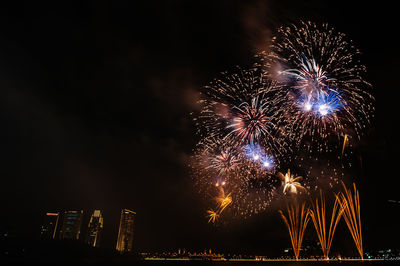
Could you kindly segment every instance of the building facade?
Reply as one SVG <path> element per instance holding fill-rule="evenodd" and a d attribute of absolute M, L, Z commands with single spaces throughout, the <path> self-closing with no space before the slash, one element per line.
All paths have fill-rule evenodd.
<path fill-rule="evenodd" d="M 103 217 L 100 210 L 94 210 L 94 211 L 91 216 L 88 226 L 88 230 L 86 236 L 85 243 L 91 246 L 95 247 L 99 247 L 101 237 L 103 229 Z"/>
<path fill-rule="evenodd" d="M 66 239 L 75 240 L 79 239 L 80 234 L 83 215 L 83 211 L 81 210 L 79 211 L 65 211 L 63 217 L 61 226 L 60 231 L 60 239 Z"/>
<path fill-rule="evenodd" d="M 117 242 L 116 246 L 116 250 L 122 253 L 132 252 L 133 248 L 134 226 L 134 217 L 136 214 L 135 212 L 127 209 L 122 209 L 121 214 L 119 229 Z"/>
<path fill-rule="evenodd" d="M 42 239 L 55 239 L 58 226 L 59 219 L 60 215 L 58 212 L 47 212 L 45 216 L 42 224 L 40 230 L 40 235 Z"/>

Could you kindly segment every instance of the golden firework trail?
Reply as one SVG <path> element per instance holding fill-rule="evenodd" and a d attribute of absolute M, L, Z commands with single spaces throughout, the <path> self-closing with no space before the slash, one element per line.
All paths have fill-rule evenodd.
<path fill-rule="evenodd" d="M 363 246 L 362 237 L 361 222 L 360 207 L 359 194 L 354 182 L 353 184 L 354 196 L 351 190 L 347 188 L 343 182 L 342 183 L 344 190 L 345 191 L 336 195 L 336 196 L 343 210 L 343 216 L 354 241 L 356 248 L 362 260 L 363 258 Z"/>
<path fill-rule="evenodd" d="M 315 199 L 315 203 L 313 202 L 311 207 L 309 213 L 313 222 L 325 259 L 329 260 L 329 254 L 335 230 L 343 212 L 343 210 L 341 207 L 339 199 L 336 197 L 330 218 L 329 228 L 327 232 L 327 224 L 325 202 L 325 198 L 321 189 L 320 194 L 320 198 Z"/>
<path fill-rule="evenodd" d="M 284 176 L 281 172 L 278 172 L 277 176 L 280 178 L 284 186 L 283 191 L 286 195 L 286 192 L 297 194 L 297 191 L 300 190 L 305 190 L 305 188 L 297 181 L 299 181 L 303 178 L 300 176 L 296 177 L 290 173 L 290 169 L 289 168 L 287 172 Z"/>
<path fill-rule="evenodd" d="M 212 210 L 207 210 L 207 217 L 209 218 L 208 222 L 210 222 L 215 223 L 219 217 L 222 212 L 224 211 L 224 209 L 232 203 L 232 200 L 231 193 L 228 193 L 226 196 L 224 190 L 221 186 L 220 188 L 220 192 L 219 196 L 215 198 L 216 201 L 218 205 L 216 211 Z"/>
<path fill-rule="evenodd" d="M 342 154 L 340 155 L 343 157 L 344 152 L 346 145 L 347 147 L 348 141 L 348 136 L 349 135 L 345 134 L 343 142 L 342 150 Z"/>
<path fill-rule="evenodd" d="M 309 215 L 308 208 L 307 209 L 304 202 L 300 207 L 298 203 L 286 206 L 287 216 L 280 210 L 279 211 L 280 214 L 288 229 L 293 249 L 297 261 L 299 256 L 300 250 L 304 235 L 309 219 Z"/>
<path fill-rule="evenodd" d="M 219 216 L 220 215 L 216 212 L 212 210 L 207 210 L 207 215 L 208 213 L 207 217 L 209 218 L 208 222 L 211 223 L 209 222 L 215 223 Z"/>
<path fill-rule="evenodd" d="M 228 195 L 225 195 L 225 193 L 223 189 L 221 189 L 221 193 L 216 199 L 219 205 L 218 207 L 219 209 L 219 213 L 223 213 L 222 212 L 226 207 L 232 203 L 232 200 L 231 193 L 228 193 Z"/>

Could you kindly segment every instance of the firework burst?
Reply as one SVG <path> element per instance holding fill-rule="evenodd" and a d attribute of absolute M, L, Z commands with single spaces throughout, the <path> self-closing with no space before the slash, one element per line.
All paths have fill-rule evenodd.
<path fill-rule="evenodd" d="M 268 154 L 259 145 L 249 145 L 239 148 L 230 145 L 231 142 L 215 138 L 205 139 L 199 143 L 195 152 L 192 158 L 192 175 L 196 185 L 201 193 L 207 199 L 218 199 L 219 205 L 216 212 L 219 214 L 218 209 L 224 209 L 229 205 L 230 212 L 242 216 L 248 216 L 266 209 L 273 196 L 275 189 L 279 185 L 273 177 L 279 162 L 275 158 Z M 226 195 L 224 191 L 230 191 Z"/>
<path fill-rule="evenodd" d="M 305 188 L 297 181 L 299 181 L 303 178 L 300 176 L 298 176 L 296 177 L 290 173 L 290 169 L 289 168 L 287 172 L 284 176 L 281 172 L 278 172 L 277 176 L 282 180 L 283 186 L 283 193 L 287 193 L 285 192 L 296 194 L 300 190 L 305 190 Z"/>
<path fill-rule="evenodd" d="M 261 146 L 267 151 L 271 153 L 283 153 L 287 148 L 280 130 L 280 121 L 283 101 L 282 97 L 276 97 L 281 91 L 275 82 L 265 79 L 260 71 L 255 69 L 247 70 L 237 68 L 236 72 L 232 74 L 223 72 L 220 79 L 216 79 L 207 86 L 204 87 L 203 94 L 203 99 L 199 102 L 202 106 L 202 111 L 195 119 L 198 126 L 200 135 L 204 135 L 224 139 L 228 138 L 233 146 L 239 147 L 249 144 L 256 144 Z"/>
<path fill-rule="evenodd" d="M 199 189 L 206 198 L 213 199 L 217 199 L 218 204 L 217 208 L 223 210 L 229 206 L 229 213 L 235 215 L 239 215 L 243 217 L 247 217 L 260 212 L 266 209 L 271 201 L 277 186 L 269 173 L 265 172 L 256 165 L 252 165 L 249 163 L 243 162 L 235 175 L 231 175 L 229 179 L 224 179 L 227 181 L 222 181 L 223 179 L 219 178 L 221 181 L 214 182 L 214 184 L 207 180 L 207 176 L 202 176 L 200 181 L 198 183 Z M 225 195 L 221 195 L 221 189 L 230 192 Z M 216 198 L 215 195 L 219 195 Z"/>
<path fill-rule="evenodd" d="M 223 188 L 220 189 L 220 195 L 216 198 L 217 204 L 218 202 L 218 207 L 219 213 L 222 213 L 226 207 L 230 205 L 232 202 L 232 200 L 231 193 L 225 194 L 225 192 Z"/>
<path fill-rule="evenodd" d="M 207 217 L 209 218 L 208 222 L 211 223 L 209 222 L 215 223 L 219 217 L 219 215 L 216 211 L 212 210 L 207 210 Z"/>
<path fill-rule="evenodd" d="M 275 80 L 284 88 L 285 92 L 291 103 L 291 111 L 287 113 L 289 122 L 286 131 L 297 144 L 303 144 L 303 140 L 308 138 L 315 142 L 324 143 L 325 147 L 331 136 L 354 136 L 359 138 L 363 130 L 373 116 L 373 98 L 369 92 L 371 86 L 362 77 L 365 73 L 365 67 L 359 61 L 359 52 L 343 33 L 338 32 L 327 24 L 319 26 L 310 22 L 303 22 L 298 26 L 293 24 L 279 29 L 277 36 L 273 39 L 270 52 L 258 55 L 266 75 Z"/>

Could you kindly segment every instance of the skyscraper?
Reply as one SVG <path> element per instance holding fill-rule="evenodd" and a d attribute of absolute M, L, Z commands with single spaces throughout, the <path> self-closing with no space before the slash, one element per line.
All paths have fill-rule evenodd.
<path fill-rule="evenodd" d="M 80 232 L 81 228 L 83 213 L 82 209 L 79 211 L 65 211 L 63 216 L 62 223 L 60 231 L 60 239 L 75 239 L 75 240 L 79 239 Z"/>
<path fill-rule="evenodd" d="M 134 220 L 134 216 L 136 213 L 130 210 L 126 209 L 122 209 L 121 214 L 119 229 L 117 242 L 116 249 L 117 250 L 122 253 L 130 252 L 132 251 L 133 243 L 133 238 Z"/>
<path fill-rule="evenodd" d="M 43 224 L 41 225 L 41 229 L 40 234 L 41 238 L 46 239 L 55 239 L 59 220 L 59 216 L 60 216 L 58 212 L 54 213 L 50 212 L 47 212 L 44 218 Z"/>
<path fill-rule="evenodd" d="M 103 228 L 103 218 L 100 210 L 94 210 L 93 214 L 92 214 L 88 225 L 88 229 L 85 241 L 86 243 L 87 244 L 94 247 L 98 247 L 99 245 L 102 232 Z"/>

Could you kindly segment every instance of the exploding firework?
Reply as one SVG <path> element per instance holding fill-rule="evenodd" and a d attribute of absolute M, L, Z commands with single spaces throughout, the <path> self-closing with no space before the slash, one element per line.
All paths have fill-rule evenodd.
<path fill-rule="evenodd" d="M 208 222 L 211 223 L 209 222 L 215 223 L 217 220 L 219 216 L 220 215 L 216 212 L 212 210 L 207 210 L 207 217 L 209 218 Z"/>
<path fill-rule="evenodd" d="M 212 197 L 214 191 L 212 188 L 216 186 L 223 186 L 228 183 L 231 185 L 233 184 L 232 180 L 236 179 L 241 161 L 240 153 L 231 143 L 227 138 L 223 140 L 215 137 L 210 137 L 201 140 L 197 145 L 193 156 L 191 165 L 193 178 L 197 187 L 204 192 L 211 192 L 211 194 L 205 194 L 206 197 Z"/>
<path fill-rule="evenodd" d="M 288 229 L 295 257 L 298 259 L 304 235 L 309 219 L 309 214 L 308 210 L 303 202 L 300 207 L 297 202 L 291 204 L 286 207 L 287 214 L 285 215 L 281 209 L 279 212 L 281 216 Z"/>
<path fill-rule="evenodd" d="M 287 193 L 285 192 L 296 194 L 298 190 L 303 190 L 305 189 L 298 181 L 302 179 L 302 177 L 300 176 L 296 177 L 290 173 L 290 169 L 289 168 L 287 172 L 284 176 L 281 172 L 278 172 L 277 176 L 282 180 L 283 186 L 283 193 Z"/>
<path fill-rule="evenodd" d="M 300 146 L 304 139 L 311 139 L 312 143 L 307 147 L 317 147 L 322 151 L 331 136 L 353 136 L 360 137 L 363 129 L 369 122 L 373 114 L 372 97 L 369 92 L 371 86 L 362 77 L 365 72 L 365 68 L 359 61 L 359 52 L 343 33 L 338 32 L 326 24 L 319 26 L 310 22 L 303 22 L 298 26 L 293 24 L 279 29 L 277 36 L 273 39 L 270 52 L 259 55 L 266 74 L 284 88 L 287 97 L 291 103 L 290 112 L 286 112 L 288 121 L 287 134 Z M 315 146 L 314 143 L 321 143 Z"/>
<path fill-rule="evenodd" d="M 200 102 L 203 108 L 195 119 L 201 138 L 194 152 L 192 167 L 195 182 L 207 198 L 213 198 L 216 193 L 214 188 L 222 186 L 232 193 L 229 204 L 235 209 L 235 213 L 245 217 L 259 212 L 267 207 L 274 192 L 275 180 L 272 178 L 279 164 L 279 156 L 287 150 L 281 142 L 282 138 L 278 122 L 280 107 L 273 95 L 278 91 L 273 82 L 264 80 L 260 71 L 252 70 L 242 70 L 238 68 L 238 72 L 230 75 L 224 72 L 221 79 L 215 80 L 204 89 L 204 97 Z"/>
<path fill-rule="evenodd" d="M 217 204 L 218 202 L 218 207 L 219 213 L 222 213 L 226 207 L 230 205 L 232 202 L 231 192 L 226 195 L 224 190 L 222 187 L 220 190 L 220 195 L 216 198 Z"/>
<path fill-rule="evenodd" d="M 235 171 L 237 168 L 240 161 L 240 151 L 236 149 L 229 138 L 220 139 L 213 137 L 211 138 L 207 138 L 202 141 L 199 146 L 202 151 L 202 156 L 205 161 L 203 166 L 207 169 L 210 169 L 216 172 L 220 176 L 225 176 Z"/>
<path fill-rule="evenodd" d="M 199 102 L 202 106 L 202 110 L 199 116 L 195 118 L 196 122 L 198 126 L 200 135 L 204 135 L 224 139 L 228 138 L 234 146 L 239 147 L 250 144 L 256 144 L 262 146 L 267 152 L 275 154 L 284 152 L 287 148 L 285 144 L 279 123 L 281 117 L 283 97 L 276 97 L 281 91 L 275 82 L 265 79 L 260 71 L 255 69 L 249 70 L 243 70 L 239 68 L 234 74 L 222 73 L 221 79 L 216 79 L 207 86 L 204 87 L 203 94 L 203 99 Z"/>
<path fill-rule="evenodd" d="M 273 177 L 278 162 L 271 156 L 267 154 L 258 146 L 246 146 L 241 148 L 231 147 L 227 142 L 213 138 L 209 140 L 203 140 L 198 146 L 192 159 L 192 175 L 199 192 L 204 195 L 205 199 L 217 199 L 218 205 L 216 210 L 224 210 L 228 205 L 231 206 L 232 213 L 242 216 L 248 216 L 266 209 L 273 196 L 277 183 Z M 229 194 L 224 192 L 229 190 Z"/>
<path fill-rule="evenodd" d="M 207 217 L 209 218 L 208 222 L 216 223 L 217 219 L 221 216 L 221 214 L 225 209 L 227 207 L 232 203 L 232 200 L 231 193 L 225 194 L 224 188 L 222 187 L 221 186 L 219 190 L 220 192 L 219 196 L 215 198 L 215 200 L 217 203 L 217 208 L 214 212 L 214 210 L 207 210 Z"/>
<path fill-rule="evenodd" d="M 329 228 L 327 233 L 327 224 L 326 215 L 325 198 L 321 189 L 320 194 L 320 200 L 316 199 L 309 211 L 310 216 L 313 222 L 325 259 L 329 260 L 329 254 L 334 234 L 338 223 L 341 217 L 343 210 L 340 206 L 338 198 L 336 197 L 330 218 Z"/>
<path fill-rule="evenodd" d="M 251 98 L 250 102 L 244 102 L 238 106 L 234 106 L 235 116 L 232 121 L 233 122 L 226 127 L 232 129 L 228 135 L 233 135 L 238 139 L 240 143 L 257 143 L 263 138 L 273 138 L 270 132 L 274 127 L 272 120 L 268 112 L 270 107 L 267 101 L 260 94 Z"/>

